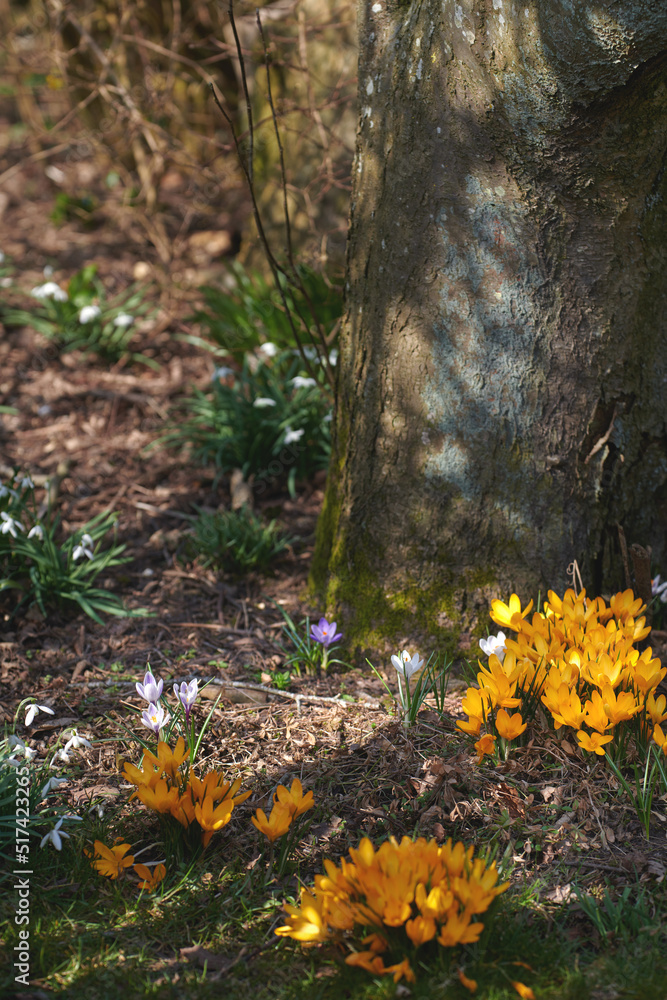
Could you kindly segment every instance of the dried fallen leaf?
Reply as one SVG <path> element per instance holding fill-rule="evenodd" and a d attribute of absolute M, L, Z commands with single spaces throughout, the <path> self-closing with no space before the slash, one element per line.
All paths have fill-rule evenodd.
<path fill-rule="evenodd" d="M 572 892 L 570 883 L 563 885 L 558 885 L 545 894 L 545 898 L 550 901 L 557 904 L 561 904 L 569 901 Z"/>

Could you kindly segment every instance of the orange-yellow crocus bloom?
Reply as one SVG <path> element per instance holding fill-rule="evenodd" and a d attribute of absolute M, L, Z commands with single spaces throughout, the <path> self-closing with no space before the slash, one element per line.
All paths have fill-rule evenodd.
<path fill-rule="evenodd" d="M 615 688 L 621 682 L 622 676 L 622 666 L 620 660 L 614 660 L 606 653 L 600 653 L 596 660 L 587 660 L 582 671 L 583 677 L 600 688 L 607 685 Z"/>
<path fill-rule="evenodd" d="M 462 969 L 458 969 L 458 974 L 461 984 L 468 990 L 472 993 L 476 992 L 478 985 L 477 981 L 467 977 L 464 973 Z"/>
<path fill-rule="evenodd" d="M 563 725 L 576 729 L 580 728 L 585 716 L 585 711 L 581 705 L 580 699 L 576 692 L 571 690 L 566 684 L 562 684 L 556 696 L 547 706 L 551 711 L 557 731 Z M 544 698 L 542 700 L 547 704 Z"/>
<path fill-rule="evenodd" d="M 289 792 L 284 785 L 278 785 L 274 798 L 274 803 L 280 802 L 288 808 L 293 818 L 297 818 L 313 807 L 314 803 L 312 791 L 307 792 L 304 797 L 301 781 L 297 778 L 293 782 Z"/>
<path fill-rule="evenodd" d="M 134 864 L 134 870 L 141 880 L 137 885 L 140 889 L 152 892 L 164 878 L 166 874 L 166 869 L 165 865 L 161 863 L 156 866 L 152 872 L 145 864 Z"/>
<path fill-rule="evenodd" d="M 462 711 L 469 716 L 484 719 L 493 705 L 492 694 L 488 689 L 480 689 L 469 687 L 461 703 Z"/>
<path fill-rule="evenodd" d="M 144 751 L 144 760 L 147 758 L 160 768 L 172 781 L 176 780 L 178 769 L 188 755 L 188 751 L 186 747 L 184 738 L 180 736 L 173 751 L 165 741 L 158 741 L 157 753 L 157 757 L 149 751 Z"/>
<path fill-rule="evenodd" d="M 160 778 L 153 788 L 146 786 L 139 786 L 137 790 L 137 794 L 141 802 L 148 807 L 159 813 L 170 813 L 179 800 L 179 790 L 174 786 L 170 787 L 165 778 Z"/>
<path fill-rule="evenodd" d="M 275 934 L 279 936 L 288 936 L 305 943 L 323 942 L 329 939 L 330 935 L 327 925 L 327 898 L 319 893 L 309 892 L 305 887 L 301 889 L 300 906 L 285 904 L 284 909 L 288 916 L 288 923 L 276 929 Z"/>
<path fill-rule="evenodd" d="M 129 844 L 120 844 L 110 848 L 106 847 L 101 841 L 97 840 L 94 843 L 94 856 L 91 864 L 99 873 L 115 880 L 123 870 L 131 866 L 134 862 L 134 856 L 124 857 L 131 848 Z"/>
<path fill-rule="evenodd" d="M 484 734 L 474 745 L 478 755 L 477 763 L 480 764 L 485 755 L 493 754 L 495 750 L 496 737 L 491 734 Z"/>
<path fill-rule="evenodd" d="M 497 711 L 495 723 L 498 734 L 503 738 L 509 741 L 516 739 L 519 735 L 525 731 L 527 727 L 527 723 L 523 723 L 522 717 L 520 713 L 516 713 L 510 717 L 506 710 L 501 708 Z"/>
<path fill-rule="evenodd" d="M 635 618 L 646 609 L 646 605 L 643 604 L 641 598 L 635 598 L 632 589 L 628 589 L 612 596 L 609 601 L 609 607 L 615 617 L 622 622 L 629 618 Z"/>
<path fill-rule="evenodd" d="M 465 911 L 461 914 L 451 913 L 437 938 L 438 942 L 445 947 L 453 947 L 462 943 L 473 943 L 479 940 L 484 925 L 480 922 L 474 924 L 470 922 L 471 918 Z"/>
<path fill-rule="evenodd" d="M 394 983 L 398 983 L 401 978 L 405 977 L 406 982 L 414 983 L 416 979 L 415 975 L 411 967 L 408 959 L 404 958 L 402 962 L 390 966 L 386 966 L 384 971 L 393 975 Z"/>
<path fill-rule="evenodd" d="M 664 754 L 667 755 L 667 735 L 664 734 L 660 725 L 656 725 L 653 732 L 653 739 L 658 745 L 661 749 Z"/>
<path fill-rule="evenodd" d="M 510 981 L 512 986 L 523 1000 L 535 1000 L 535 995 L 532 989 L 519 981 Z"/>
<path fill-rule="evenodd" d="M 207 846 L 214 832 L 224 827 L 230 821 L 235 802 L 231 799 L 225 799 L 216 806 L 211 798 L 207 796 L 202 804 L 197 802 L 194 806 L 195 816 L 202 830 L 202 843 L 203 847 Z"/>
<path fill-rule="evenodd" d="M 292 814 L 288 807 L 279 802 L 273 805 L 269 819 L 262 809 L 258 809 L 253 817 L 251 817 L 251 821 L 256 828 L 267 837 L 271 844 L 284 835 L 288 830 L 292 821 Z"/>
<path fill-rule="evenodd" d="M 159 762 L 155 763 L 155 759 L 151 753 L 146 750 L 143 756 L 141 770 L 133 764 L 127 761 L 124 766 L 123 776 L 127 781 L 137 787 L 130 797 L 129 802 L 138 796 L 139 790 L 142 787 L 154 788 L 162 774 L 162 766 Z"/>
<path fill-rule="evenodd" d="M 657 658 L 652 658 L 652 649 L 649 647 L 638 657 L 635 663 L 631 666 L 630 673 L 631 679 L 639 690 L 645 695 L 657 686 L 667 673 L 667 668 L 662 668 L 661 661 Z"/>
<path fill-rule="evenodd" d="M 371 950 L 364 952 L 354 952 L 347 956 L 345 960 L 346 964 L 353 966 L 362 968 L 374 974 L 381 975 L 385 974 L 387 970 L 384 965 L 382 957 L 373 953 Z"/>
<path fill-rule="evenodd" d="M 632 693 L 628 691 L 622 691 L 617 694 L 610 685 L 602 688 L 602 699 L 605 711 L 612 725 L 616 725 L 621 722 L 630 720 L 639 710 L 641 705 L 636 702 Z"/>
<path fill-rule="evenodd" d="M 454 903 L 454 896 L 451 890 L 441 885 L 434 886 L 427 894 L 423 883 L 419 883 L 416 888 L 415 895 L 415 902 L 422 916 L 428 919 L 442 920 L 448 913 Z"/>
<path fill-rule="evenodd" d="M 613 738 L 612 734 L 602 735 L 596 732 L 588 735 L 584 730 L 577 732 L 577 738 L 582 749 L 588 752 L 593 752 L 601 756 L 605 755 L 604 744 L 610 742 Z"/>
<path fill-rule="evenodd" d="M 490 697 L 493 704 L 508 708 L 518 707 L 521 703 L 521 699 L 514 696 L 516 681 L 512 682 L 510 677 L 504 670 L 497 656 L 491 655 L 488 669 L 483 668 L 477 676 L 480 689 L 490 693 Z M 516 671 L 517 676 L 520 671 Z"/>
<path fill-rule="evenodd" d="M 601 734 L 610 726 L 610 721 L 607 715 L 602 697 L 599 691 L 592 691 L 591 699 L 587 700 L 584 706 L 585 712 L 585 716 L 584 721 L 590 728 L 595 729 Z"/>
<path fill-rule="evenodd" d="M 517 632 L 520 628 L 523 620 L 529 613 L 533 606 L 533 601 L 532 599 L 524 610 L 521 609 L 521 603 L 519 597 L 515 594 L 511 594 L 508 604 L 498 600 L 492 601 L 491 607 L 490 616 L 495 623 L 501 626 L 512 628 Z"/>
<path fill-rule="evenodd" d="M 408 919 L 405 925 L 406 933 L 416 948 L 434 938 L 437 932 L 437 927 L 434 919 L 420 915 L 412 919 Z"/>
<path fill-rule="evenodd" d="M 186 829 L 195 819 L 195 803 L 190 783 L 189 782 L 184 791 L 171 808 L 171 813 Z"/>
<path fill-rule="evenodd" d="M 667 699 L 665 695 L 660 695 L 656 698 L 654 692 L 651 692 L 646 700 L 645 709 L 653 724 L 658 725 L 667 719 Z"/>
<path fill-rule="evenodd" d="M 482 719 L 475 716 L 471 716 L 466 720 L 458 720 L 456 723 L 456 727 L 462 731 L 472 735 L 478 735 L 480 731 L 482 723 Z"/>

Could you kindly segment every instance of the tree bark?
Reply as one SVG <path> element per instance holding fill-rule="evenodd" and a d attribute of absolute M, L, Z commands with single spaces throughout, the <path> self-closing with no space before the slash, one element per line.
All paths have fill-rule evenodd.
<path fill-rule="evenodd" d="M 418 0 L 410 4 L 367 1 L 360 6 L 359 122 L 348 250 L 347 313 L 342 338 L 333 458 L 314 560 L 313 581 L 362 647 L 428 634 L 441 638 L 468 630 L 493 596 L 515 589 L 526 598 L 566 585 L 568 565 L 577 558 L 590 593 L 622 583 L 616 524 L 623 524 L 628 541 L 650 546 L 665 572 L 667 509 L 667 5 L 661 0 L 540 0 L 516 5 L 505 0 Z"/>

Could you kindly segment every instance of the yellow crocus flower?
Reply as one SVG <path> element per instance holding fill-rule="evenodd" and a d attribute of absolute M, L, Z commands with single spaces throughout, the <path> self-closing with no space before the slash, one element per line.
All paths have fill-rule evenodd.
<path fill-rule="evenodd" d="M 117 879 L 123 870 L 131 866 L 134 862 L 134 856 L 124 856 L 131 848 L 129 844 L 118 844 L 111 848 L 106 847 L 100 840 L 94 840 L 94 855 L 90 865 L 101 874 L 113 879 Z"/>
<path fill-rule="evenodd" d="M 144 761 L 148 758 L 155 765 L 161 769 L 172 781 L 176 780 L 178 769 L 188 755 L 188 751 L 186 747 L 184 738 L 180 736 L 173 751 L 165 741 L 158 741 L 157 756 L 148 751 L 144 751 Z"/>
<path fill-rule="evenodd" d="M 278 785 L 274 798 L 275 803 L 279 802 L 286 806 L 290 811 L 293 818 L 297 818 L 312 808 L 314 804 L 313 793 L 312 791 L 307 792 L 304 797 L 301 781 L 297 778 L 293 782 L 289 792 L 284 785 Z"/>
<path fill-rule="evenodd" d="M 516 739 L 519 735 L 523 733 L 527 727 L 527 723 L 523 723 L 522 717 L 520 713 L 516 713 L 510 717 L 506 710 L 501 708 L 497 711 L 495 722 L 495 726 L 498 733 L 501 737 L 509 741 Z"/>
<path fill-rule="evenodd" d="M 667 755 L 667 735 L 664 734 L 660 725 L 656 725 L 653 732 L 653 738 L 664 754 Z"/>
<path fill-rule="evenodd" d="M 640 709 L 641 705 L 636 702 L 632 693 L 628 691 L 622 691 L 617 694 L 610 685 L 602 687 L 602 698 L 604 709 L 612 725 L 616 725 L 621 722 L 630 720 Z"/>
<path fill-rule="evenodd" d="M 269 819 L 262 809 L 258 809 L 253 817 L 251 817 L 251 821 L 256 828 L 267 837 L 268 840 L 272 843 L 287 833 L 292 821 L 292 814 L 288 807 L 279 802 L 273 805 Z"/>
<path fill-rule="evenodd" d="M 591 728 L 603 733 L 609 727 L 610 723 L 600 692 L 596 690 L 591 694 L 591 699 L 587 700 L 584 706 L 585 712 L 584 722 Z"/>
<path fill-rule="evenodd" d="M 584 730 L 577 732 L 577 738 L 581 748 L 589 752 L 593 752 L 601 756 L 605 755 L 604 745 L 613 739 L 612 734 L 604 735 L 597 733 L 587 734 Z"/>
<path fill-rule="evenodd" d="M 137 790 L 137 795 L 143 804 L 157 812 L 162 813 L 169 813 L 179 800 L 179 792 L 178 788 L 169 786 L 165 778 L 161 778 L 153 788 L 146 786 L 140 786 Z"/>
<path fill-rule="evenodd" d="M 145 864 L 134 864 L 134 870 L 141 880 L 137 885 L 140 889 L 152 892 L 164 878 L 166 874 L 166 866 L 162 863 L 158 864 L 152 872 Z"/>
<path fill-rule="evenodd" d="M 490 616 L 495 623 L 499 625 L 508 627 L 518 631 L 524 618 L 528 615 L 533 606 L 533 600 L 531 600 L 525 609 L 521 610 L 521 603 L 517 594 L 511 594 L 508 604 L 498 600 L 492 601 L 491 607 Z"/>

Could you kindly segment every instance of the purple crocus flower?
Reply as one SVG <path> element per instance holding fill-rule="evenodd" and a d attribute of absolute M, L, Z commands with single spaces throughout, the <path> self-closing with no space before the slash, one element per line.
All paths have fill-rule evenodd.
<path fill-rule="evenodd" d="M 150 704 L 156 704 L 161 696 L 163 688 L 163 679 L 157 681 L 149 669 L 145 674 L 143 684 L 136 682 L 136 689 L 140 697 Z"/>
<path fill-rule="evenodd" d="M 337 641 L 342 638 L 342 633 L 336 633 L 336 622 L 329 623 L 326 618 L 322 617 L 317 626 L 312 624 L 310 638 L 320 643 L 327 649 L 332 643 Z"/>
<path fill-rule="evenodd" d="M 189 720 L 191 709 L 198 695 L 198 679 L 194 678 L 189 684 L 181 681 L 180 690 L 178 684 L 174 684 L 173 690 L 175 695 L 181 702 L 185 710 L 187 724 Z"/>
<path fill-rule="evenodd" d="M 170 718 L 170 714 L 165 712 L 162 706 L 151 703 L 148 707 L 142 714 L 142 721 L 145 726 L 150 729 L 159 737 L 160 729 L 166 726 Z"/>

